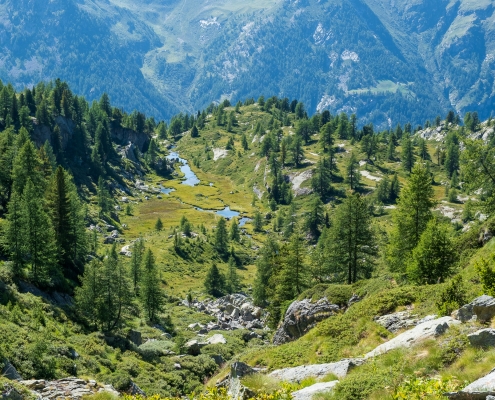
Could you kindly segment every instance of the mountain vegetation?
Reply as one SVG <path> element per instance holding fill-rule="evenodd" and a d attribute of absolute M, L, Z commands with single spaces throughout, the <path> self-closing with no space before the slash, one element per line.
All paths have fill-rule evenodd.
<path fill-rule="evenodd" d="M 484 121 L 490 116 L 494 99 L 493 8 L 493 1 L 454 0 L 412 1 L 341 0 L 284 2 L 251 0 L 247 2 L 204 1 L 199 2 L 145 0 L 58 0 L 40 4 L 25 0 L 18 1 L 6 0 L 0 6 L 0 22 L 3 33 L 0 43 L 4 56 L 0 65 L 0 78 L 15 83 L 17 90 L 42 80 L 60 77 L 91 101 L 99 99 L 106 91 L 117 105 L 127 110 L 138 109 L 147 114 L 168 119 L 182 110 L 190 113 L 206 107 L 213 100 L 220 102 L 227 98 L 232 102 L 261 95 L 297 98 L 304 103 L 309 114 L 328 109 L 332 114 L 355 113 L 361 124 L 372 122 L 381 129 L 409 122 L 415 126 L 453 109 L 459 115 L 476 110 Z"/>
<path fill-rule="evenodd" d="M 375 318 L 397 311 L 411 311 L 420 319 L 432 314 L 448 315 L 482 293 L 493 294 L 493 265 L 493 120 L 481 121 L 475 111 L 462 120 L 451 111 L 414 129 L 410 123 L 383 130 L 371 124 L 360 125 L 356 114 L 322 112 L 312 114 L 302 101 L 274 97 L 212 103 L 199 113 L 178 113 L 167 124 L 136 110 L 130 113 L 113 106 L 107 93 L 91 103 L 73 93 L 66 82 L 58 80 L 17 91 L 9 84 L 0 84 L 0 183 L 2 258 L 0 265 L 0 327 L 4 337 L 0 347 L 0 364 L 11 364 L 25 379 L 53 379 L 73 376 L 94 378 L 124 392 L 135 384 L 148 393 L 170 398 L 198 392 L 225 376 L 232 360 L 272 369 L 361 357 L 393 336 Z M 416 387 L 430 387 L 439 374 L 445 382 L 441 388 L 456 388 L 492 370 L 493 350 L 481 353 L 468 346 L 465 331 L 452 327 L 439 341 L 427 342 L 422 348 L 398 349 L 367 362 L 340 380 L 331 399 L 406 398 Z M 288 344 L 272 344 L 273 334 L 295 300 L 329 301 L 338 308 Z M 261 325 L 225 329 L 206 306 L 241 293 L 251 296 Z M 268 377 L 254 375 L 249 384 L 274 398 L 315 383 L 306 380 L 284 389 L 281 383 L 262 381 Z M 226 395 L 211 389 L 205 396 Z M 230 316 L 242 312 L 233 306 Z M 475 359 L 477 368 L 465 368 Z"/>

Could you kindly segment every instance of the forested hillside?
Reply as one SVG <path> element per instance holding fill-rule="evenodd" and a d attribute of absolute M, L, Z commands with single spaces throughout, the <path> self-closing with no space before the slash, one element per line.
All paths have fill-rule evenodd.
<path fill-rule="evenodd" d="M 489 118 L 494 98 L 493 0 L 419 1 L 406 0 L 394 1 L 342 0 L 282 2 L 253 0 L 240 2 L 212 1 L 169 1 L 87 0 L 59 0 L 42 3 L 5 0 L 0 3 L 0 25 L 4 33 L 0 38 L 0 46 L 4 55 L 0 64 L 0 78 L 13 82 L 16 88 L 60 77 L 90 100 L 99 99 L 104 91 L 111 96 L 115 104 L 129 112 L 135 108 L 160 118 L 170 118 L 179 111 L 195 112 L 204 108 L 212 101 L 237 100 L 261 95 L 297 98 L 305 103 L 310 113 L 327 109 L 332 113 L 355 113 L 362 124 L 371 122 L 382 129 L 409 122 L 415 126 L 451 109 L 461 114 L 476 109 L 483 120 Z"/>
<path fill-rule="evenodd" d="M 16 92 L 10 84 L 0 84 L 1 225 L 2 255 L 0 266 L 0 358 L 3 374 L 14 368 L 22 378 L 52 380 L 73 376 L 112 385 L 121 392 L 175 397 L 210 390 L 205 396 L 227 396 L 222 389 L 211 389 L 218 382 L 232 390 L 232 381 L 255 391 L 249 395 L 277 399 L 314 384 L 316 378 L 298 379 L 288 385 L 266 373 L 280 368 L 352 360 L 353 371 L 324 373 L 321 377 L 336 387 L 325 396 L 342 399 L 410 398 L 424 386 L 440 397 L 441 391 L 456 390 L 492 370 L 493 349 L 481 352 L 470 345 L 467 335 L 490 323 L 483 321 L 460 322 L 447 316 L 481 294 L 495 295 L 493 255 L 494 125 L 491 119 L 481 122 L 476 111 L 459 117 L 453 110 L 415 127 L 409 123 L 380 131 L 371 124 L 360 125 L 355 114 L 310 113 L 302 101 L 274 97 L 212 103 L 201 112 L 176 114 L 168 124 L 135 110 L 129 114 L 113 106 L 107 94 L 91 103 L 73 93 L 65 82 L 58 80 Z M 388 355 L 375 350 L 411 326 L 436 322 L 436 316 L 448 318 L 441 331 L 415 347 L 392 347 Z M 259 368 L 242 377 L 239 367 L 238 360 Z M 394 329 L 379 319 L 399 318 Z M 475 359 L 477 368 L 464 367 Z M 303 306 L 304 313 L 291 312 Z"/>

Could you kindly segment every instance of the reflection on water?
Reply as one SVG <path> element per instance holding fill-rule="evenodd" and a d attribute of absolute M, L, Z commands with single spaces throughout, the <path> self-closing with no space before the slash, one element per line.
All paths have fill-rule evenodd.
<path fill-rule="evenodd" d="M 189 165 L 187 160 L 181 158 L 177 152 L 171 152 L 166 158 L 170 160 L 175 160 L 183 165 L 179 166 L 181 171 L 184 175 L 184 178 L 180 184 L 191 186 L 195 186 L 201 182 L 196 175 L 191 169 Z"/>

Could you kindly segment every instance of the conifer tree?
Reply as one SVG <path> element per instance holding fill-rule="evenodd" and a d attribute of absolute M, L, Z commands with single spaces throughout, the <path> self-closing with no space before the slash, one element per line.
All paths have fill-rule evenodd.
<path fill-rule="evenodd" d="M 308 281 L 308 271 L 305 264 L 305 250 L 301 236 L 296 228 L 289 241 L 288 245 L 285 246 L 285 255 L 280 274 L 279 282 L 276 289 L 278 299 L 281 301 L 291 300 L 298 295 L 307 287 Z"/>
<path fill-rule="evenodd" d="M 13 189 L 19 193 L 23 193 L 28 179 L 32 182 L 36 189 L 43 191 L 44 181 L 41 172 L 41 162 L 38 156 L 38 153 L 33 143 L 29 140 L 27 140 L 18 152 L 14 160 L 12 173 Z M 40 197 L 41 193 L 37 193 L 37 197 Z"/>
<path fill-rule="evenodd" d="M 225 218 L 221 217 L 218 222 L 217 227 L 215 231 L 215 248 L 219 254 L 224 255 L 228 254 L 228 236 L 226 227 L 226 223 Z"/>
<path fill-rule="evenodd" d="M 396 147 L 395 142 L 395 134 L 392 133 L 389 138 L 389 141 L 387 149 L 387 159 L 390 161 L 395 161 L 396 154 L 395 147 Z"/>
<path fill-rule="evenodd" d="M 358 194 L 349 193 L 348 197 L 336 209 L 330 230 L 328 247 L 334 269 L 342 279 L 351 284 L 362 278 L 369 278 L 373 269 L 373 265 L 377 250 L 374 231 L 371 226 L 371 217 L 368 206 L 364 198 Z"/>
<path fill-rule="evenodd" d="M 253 220 L 253 228 L 255 232 L 261 232 L 263 228 L 262 218 L 261 213 L 257 210 L 255 213 Z"/>
<path fill-rule="evenodd" d="M 279 258 L 279 246 L 275 239 L 269 235 L 260 252 L 260 255 L 256 262 L 256 273 L 253 288 L 253 297 L 254 301 L 257 306 L 265 307 L 268 303 L 270 290 L 268 286 L 274 270 L 278 270 Z"/>
<path fill-rule="evenodd" d="M 402 144 L 402 151 L 401 156 L 402 166 L 405 171 L 410 172 L 411 172 L 414 164 L 414 160 L 413 145 L 411 140 L 409 136 L 407 136 L 403 139 Z"/>
<path fill-rule="evenodd" d="M 349 184 L 351 190 L 355 190 L 358 185 L 359 185 L 360 179 L 359 164 L 357 158 L 353 152 L 351 155 L 346 165 L 345 172 L 345 182 Z"/>
<path fill-rule="evenodd" d="M 98 180 L 97 195 L 98 205 L 100 209 L 100 214 L 104 214 L 110 211 L 111 209 L 111 197 L 109 192 L 107 188 L 106 189 L 106 184 L 103 178 L 103 177 L 100 176 Z"/>
<path fill-rule="evenodd" d="M 419 284 L 428 284 L 443 283 L 452 271 L 455 261 L 455 256 L 456 252 L 452 238 L 452 233 L 449 226 L 432 218 L 428 223 L 418 243 L 417 247 L 413 250 L 411 260 L 407 268 L 407 273 L 410 280 Z"/>
<path fill-rule="evenodd" d="M 163 293 L 160 287 L 158 272 L 156 268 L 154 256 L 151 250 L 148 248 L 144 254 L 143 265 L 143 275 L 141 281 L 142 282 L 141 286 L 140 299 L 142 304 L 148 321 L 152 322 L 156 322 L 158 318 L 158 313 L 163 310 L 164 302 L 164 298 Z"/>
<path fill-rule="evenodd" d="M 225 278 L 218 268 L 215 263 L 213 263 L 206 276 L 204 283 L 205 289 L 207 293 L 213 296 L 218 297 L 222 296 L 224 290 L 225 284 Z"/>
<path fill-rule="evenodd" d="M 240 240 L 240 233 L 239 224 L 237 218 L 232 218 L 230 226 L 230 240 L 234 242 L 239 242 Z"/>
<path fill-rule="evenodd" d="M 244 134 L 246 133 L 243 133 L 241 138 L 241 142 L 243 150 L 246 151 L 250 148 L 249 147 L 246 135 Z"/>
<path fill-rule="evenodd" d="M 226 290 L 228 294 L 237 293 L 240 289 L 241 287 L 240 282 L 240 278 L 237 272 L 237 268 L 236 263 L 233 257 L 231 256 L 230 255 L 228 262 L 228 267 L 226 279 Z"/>
<path fill-rule="evenodd" d="M 27 261 L 31 268 L 31 274 L 34 281 L 39 284 L 43 284 L 48 283 L 50 277 L 55 277 L 59 272 L 54 268 L 57 258 L 56 242 L 53 227 L 49 217 L 44 209 L 44 200 L 30 179 L 28 178 L 23 194 L 21 203 L 22 239 L 24 243 Z"/>
<path fill-rule="evenodd" d="M 102 300 L 103 288 L 103 265 L 99 260 L 95 258 L 90 263 L 85 266 L 84 273 L 80 278 L 81 285 L 75 289 L 75 301 L 77 310 L 97 329 L 100 321 L 100 316 L 102 313 L 100 309 L 104 304 Z"/>
<path fill-rule="evenodd" d="M 418 243 L 423 232 L 432 216 L 431 208 L 435 205 L 433 189 L 431 185 L 431 176 L 428 170 L 422 163 L 418 162 L 413 169 L 406 185 L 401 192 L 397 207 L 393 215 L 393 229 L 390 235 L 390 242 L 387 252 L 387 260 L 392 271 L 401 272 L 405 272 L 405 263 L 412 251 Z"/>
<path fill-rule="evenodd" d="M 321 229 L 324 224 L 325 217 L 324 216 L 324 210 L 322 200 L 318 197 L 314 197 L 310 205 L 309 210 L 306 214 L 305 227 L 309 234 L 312 238 L 317 240 L 321 233 Z"/>
<path fill-rule="evenodd" d="M 145 248 L 144 245 L 144 241 L 142 238 L 138 238 L 133 245 L 131 249 L 131 261 L 130 266 L 131 278 L 134 292 L 137 296 L 139 288 L 139 283 L 141 279 L 141 272 L 142 260 Z"/>
<path fill-rule="evenodd" d="M 155 230 L 157 231 L 161 231 L 163 228 L 163 223 L 160 218 L 158 218 L 155 224 Z"/>
<path fill-rule="evenodd" d="M 397 173 L 395 173 L 390 185 L 390 196 L 389 194 L 390 201 L 394 202 L 399 198 L 400 190 L 400 182 L 399 182 Z"/>
<path fill-rule="evenodd" d="M 117 327 L 125 317 L 132 303 L 132 293 L 124 265 L 119 261 L 115 243 L 105 258 L 103 265 L 101 279 L 101 290 L 100 295 L 97 299 L 98 303 L 98 318 L 103 329 L 107 331 L 111 331 Z"/>
<path fill-rule="evenodd" d="M 326 196 L 330 192 L 331 188 L 331 174 L 330 161 L 326 158 L 320 158 L 317 163 L 311 182 L 312 187 L 314 192 L 318 194 L 322 198 Z"/>
<path fill-rule="evenodd" d="M 12 272 L 15 277 L 21 277 L 24 264 L 25 252 L 25 244 L 23 240 L 23 222 L 21 197 L 14 191 L 11 196 L 8 208 L 7 220 L 5 230 L 5 238 L 4 247 L 12 263 Z"/>
<path fill-rule="evenodd" d="M 290 147 L 292 158 L 293 163 L 295 164 L 296 168 L 299 168 L 304 158 L 304 151 L 303 147 L 302 138 L 299 136 L 295 136 L 293 139 Z"/>

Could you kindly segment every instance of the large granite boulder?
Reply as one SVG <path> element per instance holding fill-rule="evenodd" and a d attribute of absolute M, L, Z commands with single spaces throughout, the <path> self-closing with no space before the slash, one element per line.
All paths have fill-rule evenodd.
<path fill-rule="evenodd" d="M 19 381 L 23 385 L 34 392 L 33 394 L 36 398 L 45 399 L 55 399 L 62 398 L 68 400 L 80 400 L 85 397 L 104 392 L 109 393 L 115 396 L 119 396 L 119 392 L 114 389 L 111 385 L 98 385 L 94 380 L 86 380 L 78 378 L 71 377 L 67 378 L 61 379 L 55 381 L 35 380 Z"/>
<path fill-rule="evenodd" d="M 334 315 L 339 311 L 339 305 L 331 304 L 325 297 L 314 303 L 307 299 L 299 301 L 294 301 L 289 307 L 285 314 L 283 322 L 275 334 L 273 339 L 273 343 L 278 345 L 295 340 L 307 333 L 316 323 Z"/>
<path fill-rule="evenodd" d="M 462 322 L 466 322 L 472 320 L 475 315 L 478 321 L 485 322 L 491 320 L 495 315 L 495 299 L 491 296 L 483 295 L 473 300 L 471 303 L 465 305 L 458 310 L 457 314 L 457 318 Z"/>
<path fill-rule="evenodd" d="M 495 329 L 490 328 L 486 328 L 473 333 L 468 335 L 468 338 L 471 344 L 472 345 L 478 347 L 491 347 L 495 346 Z"/>
<path fill-rule="evenodd" d="M 427 339 L 432 339 L 444 333 L 451 325 L 460 324 L 460 322 L 450 317 L 443 317 L 437 319 L 424 322 L 409 330 L 384 343 L 365 355 L 366 359 L 374 357 L 388 352 L 395 349 L 400 348 L 410 347 L 418 343 Z"/>
<path fill-rule="evenodd" d="M 2 376 L 8 379 L 13 380 L 22 380 L 21 376 L 13 365 L 7 360 L 3 360 L 0 364 L 0 367 L 3 363 L 3 367 L 0 371 L 0 376 Z"/>
<path fill-rule="evenodd" d="M 490 372 L 490 373 L 483 377 L 477 380 L 458 392 L 447 393 L 444 395 L 451 399 L 466 400 L 483 400 L 487 399 L 491 396 L 495 395 L 495 369 Z"/>
<path fill-rule="evenodd" d="M 282 381 L 294 383 L 299 382 L 307 378 L 321 379 L 330 374 L 337 376 L 339 378 L 344 378 L 353 367 L 361 365 L 364 361 L 360 359 L 347 359 L 338 362 L 323 364 L 306 365 L 297 367 L 280 369 L 272 372 L 268 375 L 271 377 Z"/>
<path fill-rule="evenodd" d="M 328 382 L 317 383 L 313 385 L 297 391 L 292 392 L 292 400 L 312 400 L 315 395 L 327 393 L 331 392 L 334 388 L 340 381 L 332 381 Z"/>

